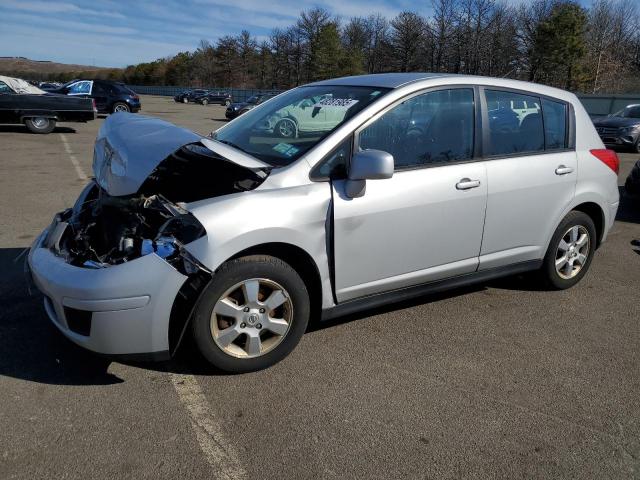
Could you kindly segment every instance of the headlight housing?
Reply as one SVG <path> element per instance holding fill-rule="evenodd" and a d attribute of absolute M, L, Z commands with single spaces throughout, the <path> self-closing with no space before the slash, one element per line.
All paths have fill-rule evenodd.
<path fill-rule="evenodd" d="M 625 127 L 620 128 L 620 132 L 624 134 L 628 134 L 633 133 L 640 130 L 640 124 L 636 125 Z"/>

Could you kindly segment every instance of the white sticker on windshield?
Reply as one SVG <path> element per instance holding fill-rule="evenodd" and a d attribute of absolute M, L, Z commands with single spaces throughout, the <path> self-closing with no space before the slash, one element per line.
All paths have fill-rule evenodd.
<path fill-rule="evenodd" d="M 347 109 L 359 102 L 355 99 L 345 98 L 326 98 L 319 101 L 313 105 L 314 108 L 331 107 L 343 109 Z"/>

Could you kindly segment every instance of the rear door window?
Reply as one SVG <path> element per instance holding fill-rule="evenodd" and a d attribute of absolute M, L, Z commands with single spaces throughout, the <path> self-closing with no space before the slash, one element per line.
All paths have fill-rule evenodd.
<path fill-rule="evenodd" d="M 567 122 L 567 106 L 564 102 L 559 102 L 543 99 L 542 105 L 544 121 L 545 141 L 545 148 L 548 150 L 567 148 L 567 130 L 566 126 Z"/>
<path fill-rule="evenodd" d="M 14 93 L 8 86 L 6 83 L 0 81 L 0 94 L 9 94 Z"/>
<path fill-rule="evenodd" d="M 545 145 L 542 111 L 539 98 L 512 92 L 493 90 L 485 90 L 489 123 L 489 138 L 488 155 L 492 156 L 544 151 Z"/>

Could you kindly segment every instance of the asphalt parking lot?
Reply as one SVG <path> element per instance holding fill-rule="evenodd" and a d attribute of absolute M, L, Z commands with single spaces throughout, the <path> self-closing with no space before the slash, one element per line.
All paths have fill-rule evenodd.
<path fill-rule="evenodd" d="M 616 226 L 594 259 L 589 275 L 575 288 L 561 292 L 542 291 L 526 278 L 511 278 L 379 309 L 311 328 L 292 355 L 269 370 L 238 376 L 219 375 L 185 347 L 173 361 L 154 365 L 112 362 L 85 352 L 68 341 L 47 321 L 38 292 L 29 293 L 19 256 L 58 211 L 72 204 L 90 174 L 93 142 L 103 118 L 86 124 L 61 124 L 50 136 L 32 135 L 20 126 L 0 126 L 0 479 L 130 478 L 135 479 L 216 478 L 222 479 L 447 478 L 640 478 L 640 201 L 623 196 Z M 177 104 L 167 97 L 142 97 L 143 114 L 155 115 L 206 135 L 224 120 L 224 107 Z M 638 155 L 621 154 L 621 185 Z"/>

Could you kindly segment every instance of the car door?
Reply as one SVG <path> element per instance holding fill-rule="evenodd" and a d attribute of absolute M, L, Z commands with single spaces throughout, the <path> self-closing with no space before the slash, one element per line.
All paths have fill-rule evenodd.
<path fill-rule="evenodd" d="M 78 81 L 68 86 L 67 91 L 67 95 L 85 97 L 89 97 L 91 94 L 93 83 L 92 81 Z"/>
<path fill-rule="evenodd" d="M 110 92 L 107 90 L 111 86 L 103 85 L 98 83 L 94 83 L 92 87 L 91 94 L 90 96 L 95 100 L 97 110 L 102 112 L 110 110 L 109 99 Z"/>
<path fill-rule="evenodd" d="M 333 181 L 334 265 L 336 295 L 339 302 L 363 296 L 473 272 L 478 265 L 487 195 L 485 162 L 474 160 L 476 112 L 474 88 L 449 88 L 425 92 L 407 99 L 375 117 L 355 134 L 354 149 L 373 149 L 386 151 L 394 156 L 395 172 L 391 179 L 367 181 L 365 194 L 358 198 L 349 198 L 345 193 L 345 180 Z M 429 118 L 428 125 L 414 120 Z"/>
<path fill-rule="evenodd" d="M 562 213 L 574 196 L 577 177 L 577 157 L 571 136 L 570 107 L 567 103 L 530 94 L 487 87 L 482 89 L 483 99 L 484 144 L 483 149 L 487 159 L 488 194 L 487 211 L 480 260 L 480 270 L 543 258 L 550 238 Z M 497 110 L 498 105 L 524 103 L 528 107 L 514 129 L 504 129 L 496 117 L 485 113 Z"/>
<path fill-rule="evenodd" d="M 12 123 L 20 120 L 18 115 L 15 114 L 22 108 L 19 101 L 19 96 L 4 82 L 0 81 L 0 123 Z"/>

